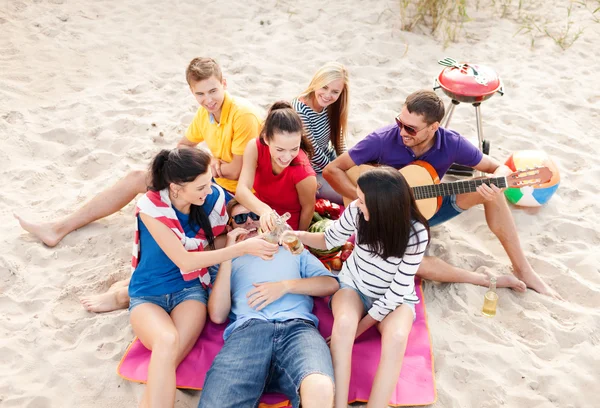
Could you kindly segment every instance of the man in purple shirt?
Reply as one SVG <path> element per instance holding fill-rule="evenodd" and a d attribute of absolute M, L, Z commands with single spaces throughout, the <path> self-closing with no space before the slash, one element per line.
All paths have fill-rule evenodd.
<path fill-rule="evenodd" d="M 497 176 L 510 175 L 511 170 L 494 159 L 484 154 L 457 132 L 439 127 L 445 112 L 444 104 L 433 91 L 422 90 L 413 93 L 407 97 L 401 112 L 396 118 L 396 124 L 383 127 L 371 133 L 351 149 L 337 158 L 324 169 L 323 176 L 338 193 L 351 199 L 357 199 L 356 187 L 345 172 L 353 166 L 371 163 L 391 166 L 399 169 L 417 160 L 425 161 L 432 165 L 441 179 L 453 163 L 472 167 L 479 171 Z M 540 293 L 560 298 L 558 294 L 543 281 L 532 268 L 521 247 L 515 224 L 501 189 L 483 184 L 475 192 L 444 197 L 442 206 L 429 222 L 434 226 L 453 218 L 473 206 L 483 203 L 488 227 L 497 236 L 511 260 L 515 276 L 508 275 L 500 277 L 497 282 L 498 287 L 510 287 L 522 293 L 528 287 Z M 489 277 L 452 266 L 436 257 L 425 257 L 418 271 L 422 278 L 445 282 L 463 282 L 489 286 Z"/>

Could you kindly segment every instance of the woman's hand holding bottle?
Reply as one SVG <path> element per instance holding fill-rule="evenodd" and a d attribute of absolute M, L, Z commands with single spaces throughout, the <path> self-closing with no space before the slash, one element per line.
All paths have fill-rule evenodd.
<path fill-rule="evenodd" d="M 274 255 L 279 251 L 279 245 L 270 243 L 264 240 L 261 236 L 257 236 L 246 240 L 242 243 L 245 245 L 244 252 L 251 255 L 257 256 L 265 260 L 272 260 Z"/>
<path fill-rule="evenodd" d="M 227 234 L 227 239 L 226 246 L 230 246 L 239 243 L 243 254 L 247 254 L 259 257 L 265 260 L 269 260 L 273 259 L 274 254 L 278 252 L 279 246 L 275 244 L 272 244 L 264 240 L 260 235 L 252 238 L 244 239 L 244 238 L 250 231 L 243 228 L 236 228 Z"/>
<path fill-rule="evenodd" d="M 270 243 L 264 240 L 261 235 L 248 239 L 244 243 L 244 253 L 247 254 L 257 256 L 265 260 L 272 260 L 274 256 L 279 250 L 279 246 L 276 244 Z"/>
<path fill-rule="evenodd" d="M 270 209 L 260 214 L 260 227 L 262 233 L 266 233 L 271 231 L 275 229 L 278 216 L 274 210 Z"/>
<path fill-rule="evenodd" d="M 227 233 L 226 243 L 225 246 L 228 247 L 233 245 L 243 240 L 244 238 L 250 231 L 247 230 L 239 227 L 234 229 Z"/>
<path fill-rule="evenodd" d="M 299 232 L 293 230 L 288 226 L 286 230 L 282 234 L 280 238 L 280 244 L 290 251 L 292 254 L 296 255 L 300 254 L 304 250 L 304 246 L 300 238 Z"/>

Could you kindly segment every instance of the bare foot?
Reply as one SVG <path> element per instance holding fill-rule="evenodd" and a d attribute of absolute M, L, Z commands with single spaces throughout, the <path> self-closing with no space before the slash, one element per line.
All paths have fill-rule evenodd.
<path fill-rule="evenodd" d="M 121 280 L 116 282 L 112 284 L 108 290 L 108 292 L 112 292 L 118 290 L 122 288 L 125 288 L 129 286 L 130 279 L 124 279 L 126 280 Z"/>
<path fill-rule="evenodd" d="M 532 270 L 528 273 L 521 274 L 522 281 L 527 285 L 527 287 L 541 294 L 552 297 L 559 300 L 563 300 L 563 298 L 553 289 L 546 283 Z"/>
<path fill-rule="evenodd" d="M 21 227 L 41 240 L 44 244 L 50 247 L 54 247 L 61 241 L 63 237 L 56 231 L 53 223 L 35 223 L 29 222 L 23 219 L 19 215 L 13 214 L 15 218 L 19 221 Z"/>
<path fill-rule="evenodd" d="M 123 309 L 127 308 L 129 304 L 129 298 L 127 295 L 127 287 L 119 290 L 111 291 L 98 295 L 87 296 L 80 299 L 81 302 L 85 309 L 91 312 L 100 313 Z"/>
<path fill-rule="evenodd" d="M 497 284 L 496 282 L 497 287 L 502 288 L 510 288 L 516 291 L 521 293 L 526 292 L 527 286 L 525 283 L 513 275 L 504 275 L 497 278 Z"/>

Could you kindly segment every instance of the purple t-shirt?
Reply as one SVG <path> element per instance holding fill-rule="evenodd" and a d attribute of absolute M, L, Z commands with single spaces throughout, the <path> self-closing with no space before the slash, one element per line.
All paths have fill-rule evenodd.
<path fill-rule="evenodd" d="M 417 160 L 425 161 L 432 165 L 441 179 L 453 163 L 474 167 L 481 161 L 483 154 L 479 149 L 455 131 L 442 128 L 438 128 L 434 145 L 420 157 L 416 156 L 411 148 L 404 145 L 398 126 L 394 124 L 376 130 L 363 139 L 348 151 L 350 156 L 356 165 L 371 163 L 386 165 L 399 169 Z"/>

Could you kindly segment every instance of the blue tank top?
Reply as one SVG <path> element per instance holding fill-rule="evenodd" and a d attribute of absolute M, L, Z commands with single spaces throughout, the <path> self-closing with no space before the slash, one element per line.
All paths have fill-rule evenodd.
<path fill-rule="evenodd" d="M 167 256 L 154 239 L 143 222 L 138 215 L 138 220 L 140 243 L 140 258 L 139 263 L 131 278 L 128 291 L 130 297 L 151 296 L 164 295 L 177 292 L 190 287 L 201 286 L 199 279 L 194 279 L 190 281 L 185 281 L 182 276 L 180 270 L 171 259 Z M 188 214 L 184 214 L 173 207 L 176 215 L 187 237 L 196 237 L 199 227 L 194 224 L 194 229 L 190 224 Z M 211 194 L 207 196 L 203 208 L 207 214 L 211 212 L 219 195 L 218 191 L 213 185 Z"/>

